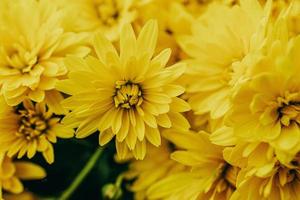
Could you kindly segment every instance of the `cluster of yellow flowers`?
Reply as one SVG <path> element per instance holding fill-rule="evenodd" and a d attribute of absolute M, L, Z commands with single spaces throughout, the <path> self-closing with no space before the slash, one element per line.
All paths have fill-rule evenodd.
<path fill-rule="evenodd" d="M 300 0 L 88 0 L 0 0 L 0 185 L 4 193 L 0 198 L 15 199 L 33 199 L 33 195 L 24 191 L 21 180 L 43 179 L 47 174 L 40 166 L 20 159 L 26 156 L 29 160 L 39 152 L 49 164 L 55 162 L 53 144 L 60 138 L 85 138 L 93 134 L 99 134 L 99 145 L 103 146 L 114 141 L 116 149 L 116 161 L 129 163 L 129 169 L 121 175 L 132 182 L 129 188 L 137 199 L 202 200 L 296 200 L 300 198 Z"/>

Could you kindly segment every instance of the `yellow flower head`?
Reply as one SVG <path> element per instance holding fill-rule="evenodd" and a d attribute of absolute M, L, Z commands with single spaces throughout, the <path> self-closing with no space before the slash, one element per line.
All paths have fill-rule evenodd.
<path fill-rule="evenodd" d="M 252 157 L 252 162 L 256 162 L 256 164 L 262 165 L 258 168 L 253 167 L 248 167 L 241 170 L 238 176 L 237 183 L 237 190 L 232 196 L 231 200 L 250 199 L 273 200 L 295 200 L 300 198 L 299 192 L 297 192 L 300 188 L 300 183 L 299 179 L 300 175 L 300 157 L 298 153 L 289 163 L 283 164 L 277 160 L 273 158 L 273 162 L 266 163 L 265 160 L 260 158 L 262 153 L 264 154 L 263 150 L 267 150 L 267 145 L 265 144 L 255 148 L 257 149 L 252 152 L 254 157 Z"/>
<path fill-rule="evenodd" d="M 233 166 L 241 168 L 237 177 L 236 184 L 237 189 L 233 194 L 230 200 L 251 199 L 274 200 L 293 200 L 299 198 L 298 193 L 293 192 L 298 190 L 299 184 L 300 169 L 299 166 L 299 153 L 290 160 L 282 162 L 277 159 L 274 148 L 267 143 L 261 142 L 253 142 L 249 143 L 245 142 L 239 142 L 236 146 L 225 148 L 223 153 L 225 160 Z"/>
<path fill-rule="evenodd" d="M 48 163 L 52 163 L 54 160 L 54 155 L 53 148 L 51 143 L 55 143 L 57 141 L 57 137 L 68 138 L 73 136 L 73 129 L 62 126 L 59 122 L 60 118 L 47 109 L 46 105 L 43 102 L 35 104 L 29 100 L 27 100 L 15 107 L 11 107 L 6 104 L 2 98 L 1 104 L 0 119 L 0 149 L 3 151 L 7 151 L 7 155 L 11 157 L 15 155 L 19 158 L 23 157 L 26 153 L 28 158 L 32 158 L 37 152 L 41 152 Z"/>
<path fill-rule="evenodd" d="M 28 98 L 37 102 L 41 102 L 45 99 L 51 108 L 58 112 L 64 112 L 57 109 L 57 102 L 54 100 L 59 100 L 62 98 L 58 93 L 54 91 L 54 85 L 58 78 L 66 74 L 68 70 L 63 66 L 62 58 L 68 54 L 83 56 L 87 54 L 89 49 L 82 44 L 85 36 L 69 32 L 65 32 L 61 24 L 62 22 L 61 14 L 50 1 L 42 0 L 38 1 L 34 0 L 18 0 L 14 1 L 6 0 L 0 1 L 0 86 L 1 92 L 4 96 L 6 101 L 9 105 L 14 106 L 20 103 L 25 99 Z"/>
<path fill-rule="evenodd" d="M 30 162 L 24 161 L 12 161 L 12 159 L 3 154 L 1 155 L 0 170 L 0 184 L 5 192 L 7 192 L 15 194 L 19 194 L 23 192 L 24 190 L 23 184 L 22 184 L 21 180 L 36 180 L 45 178 L 46 174 L 45 170 L 38 165 L 35 164 Z"/>
<path fill-rule="evenodd" d="M 116 135 L 116 146 L 119 157 L 126 157 L 128 150 L 133 151 L 134 156 L 139 159 L 143 159 L 146 153 L 146 145 L 147 141 L 158 147 L 161 143 L 159 126 L 166 128 L 174 127 L 188 129 L 189 125 L 187 121 L 179 112 L 183 112 L 189 110 L 189 105 L 177 96 L 184 92 L 184 88 L 175 84 L 174 81 L 185 71 L 185 64 L 176 64 L 167 68 L 165 67 L 170 55 L 170 50 L 166 49 L 153 58 L 157 37 L 157 25 L 155 21 L 149 21 L 142 29 L 137 39 L 130 25 L 125 25 L 121 33 L 120 42 L 120 53 L 119 55 L 113 45 L 106 39 L 99 34 L 95 36 L 94 47 L 98 58 L 90 56 L 85 59 L 70 57 L 66 59 L 66 63 L 70 68 L 69 79 L 60 81 L 57 86 L 59 90 L 72 96 L 63 101 L 64 107 L 73 111 L 64 118 L 63 123 L 67 124 L 71 124 L 77 127 L 76 134 L 76 138 L 84 138 L 98 130 L 100 131 L 99 140 L 100 145 L 104 145 Z"/>
<path fill-rule="evenodd" d="M 160 51 L 166 48 L 171 48 L 172 54 L 168 62 L 172 64 L 178 62 L 184 55 L 176 40 L 177 36 L 184 34 L 189 34 L 191 25 L 193 21 L 192 15 L 186 11 L 184 7 L 177 2 L 173 0 L 153 0 L 139 6 L 137 10 L 138 14 L 138 18 L 134 22 L 134 29 L 139 31 L 146 21 L 153 19 L 154 15 L 158 23 L 158 36 L 157 51 Z"/>
<path fill-rule="evenodd" d="M 175 174 L 171 174 L 167 177 L 159 181 L 149 188 L 147 192 L 149 199 L 189 199 L 208 200 L 206 199 L 215 200 L 229 200 L 232 194 L 235 190 L 235 183 L 239 168 L 233 166 L 226 162 L 223 158 L 222 152 L 223 148 L 213 144 L 209 140 L 209 135 L 203 131 L 198 133 L 167 130 L 164 135 L 175 144 L 180 149 L 171 154 L 171 158 L 180 163 L 189 167 L 190 169 Z"/>
<path fill-rule="evenodd" d="M 148 152 L 144 160 L 140 161 L 140 160 L 131 161 L 129 165 L 129 170 L 124 174 L 127 179 L 134 179 L 134 183 L 130 186 L 130 190 L 135 193 L 135 199 L 139 200 L 148 198 L 146 193 L 147 189 L 158 181 L 172 174 L 178 173 L 184 171 L 186 167 L 183 165 L 174 161 L 174 160 L 170 159 L 171 150 L 171 144 L 164 139 L 161 146 L 157 148 L 153 146 L 149 146 L 147 150 Z"/>
<path fill-rule="evenodd" d="M 234 135 L 242 141 L 253 142 L 266 142 L 270 144 L 275 148 L 278 159 L 282 161 L 291 159 L 299 151 L 300 137 L 300 81 L 299 77 L 300 69 L 299 65 L 300 47 L 300 36 L 290 40 L 287 45 L 283 45 L 284 42 L 276 41 L 271 45 L 272 47 L 267 54 L 258 64 L 253 67 L 253 73 L 255 73 L 253 79 L 243 85 L 234 97 L 232 111 L 229 117 L 230 125 L 233 127 Z M 286 156 L 282 156 L 283 152 Z M 287 39 L 287 34 L 285 34 Z"/>
<path fill-rule="evenodd" d="M 273 20 L 277 20 L 275 19 L 285 10 L 289 10 L 289 11 L 286 17 L 287 17 L 289 32 L 289 33 L 291 37 L 296 36 L 300 33 L 300 1 L 296 0 L 273 0 L 272 7 L 272 16 Z M 262 4 L 266 4 L 266 0 L 260 0 Z"/>
<path fill-rule="evenodd" d="M 184 51 L 190 58 L 185 61 L 188 65 L 186 73 L 184 77 L 186 81 L 186 91 L 189 98 L 189 103 L 196 114 L 210 113 L 211 117 L 215 119 L 223 116 L 229 109 L 231 105 L 230 98 L 234 89 L 238 83 L 242 82 L 246 71 L 248 67 L 255 63 L 257 56 L 257 52 L 261 47 L 264 40 L 266 19 L 269 9 L 263 9 L 256 0 L 241 0 L 240 4 L 232 7 L 228 7 L 219 3 L 210 4 L 206 12 L 192 26 L 192 34 L 179 38 L 179 42 Z"/>
<path fill-rule="evenodd" d="M 87 32 L 99 31 L 112 41 L 118 39 L 121 28 L 124 24 L 132 22 L 136 17 L 136 9 L 138 1 L 134 0 L 56 0 L 59 6 L 61 7 L 65 14 L 64 19 L 65 19 L 64 24 L 67 30 L 78 32 L 89 31 Z M 73 19 L 76 18 L 76 20 Z"/>

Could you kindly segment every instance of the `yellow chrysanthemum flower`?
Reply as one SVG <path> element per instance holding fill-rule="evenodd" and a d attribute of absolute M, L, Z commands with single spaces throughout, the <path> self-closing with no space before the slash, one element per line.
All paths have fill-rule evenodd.
<path fill-rule="evenodd" d="M 7 155 L 11 157 L 15 155 L 19 158 L 23 157 L 26 153 L 28 158 L 32 158 L 37 152 L 41 152 L 48 163 L 53 163 L 54 159 L 54 155 L 53 148 L 51 143 L 55 143 L 57 141 L 57 137 L 66 138 L 72 137 L 74 132 L 73 129 L 63 126 L 59 122 L 61 119 L 50 111 L 43 102 L 35 104 L 29 100 L 27 100 L 15 107 L 8 106 L 2 98 L 0 105 L 1 105 L 0 116 L 0 149 L 3 151 L 7 151 Z"/>
<path fill-rule="evenodd" d="M 300 154 L 298 154 L 291 160 L 285 163 L 282 163 L 277 160 L 273 148 L 266 143 L 242 143 L 244 144 L 239 144 L 235 147 L 226 148 L 224 152 L 224 156 L 227 161 L 242 168 L 237 179 L 237 189 L 232 196 L 231 200 L 250 199 L 273 200 L 295 200 L 300 198 L 298 191 L 300 186 L 299 176 L 300 178 Z"/>
<path fill-rule="evenodd" d="M 64 24 L 67 30 L 78 32 L 84 32 L 86 31 L 91 32 L 98 31 L 105 35 L 109 40 L 114 40 L 118 39 L 119 35 L 121 29 L 124 24 L 132 22 L 137 16 L 136 9 L 138 6 L 138 1 L 134 0 L 56 0 L 57 4 L 61 7 L 64 12 Z M 76 18 L 76 20 L 73 19 Z"/>
<path fill-rule="evenodd" d="M 68 54 L 80 56 L 85 56 L 90 50 L 82 44 L 85 39 L 85 35 L 76 34 L 69 32 L 65 32 L 61 24 L 62 20 L 61 14 L 50 1 L 42 0 L 38 1 L 34 0 L 18 0 L 14 1 L 6 0 L 2 0 L 0 4 L 0 89 L 6 100 L 9 105 L 14 106 L 20 103 L 27 98 L 39 102 L 45 100 L 52 110 L 59 113 L 64 113 L 58 102 L 63 98 L 54 88 L 55 83 L 59 78 L 67 73 L 67 69 L 63 65 L 62 59 Z"/>
<path fill-rule="evenodd" d="M 242 85 L 233 99 L 233 105 L 231 113 L 229 117 L 229 123 L 233 128 L 234 134 L 240 141 L 255 142 L 266 142 L 270 144 L 275 148 L 278 159 L 282 161 L 292 159 L 296 153 L 300 150 L 300 85 L 299 73 L 300 73 L 299 61 L 300 53 L 300 37 L 293 38 L 286 45 L 287 37 L 287 31 L 282 31 L 285 29 L 279 29 L 284 37 L 284 41 L 276 40 L 273 42 L 267 55 L 258 63 L 253 67 L 252 72 L 256 75 L 249 81 Z"/>
<path fill-rule="evenodd" d="M 235 87 L 245 79 L 245 75 L 247 68 L 255 63 L 264 40 L 265 32 L 265 27 L 269 10 L 269 4 L 264 10 L 256 0 L 241 0 L 240 5 L 229 7 L 216 3 L 210 4 L 206 12 L 202 15 L 200 19 L 192 25 L 192 34 L 179 38 L 179 41 L 183 49 L 191 59 L 185 60 L 188 65 L 185 77 L 186 83 L 186 91 L 189 98 L 189 103 L 196 114 L 210 113 L 211 117 L 215 119 L 223 116 L 229 109 L 231 105 L 230 98 Z"/>
<path fill-rule="evenodd" d="M 273 0 L 272 7 L 272 16 L 275 21 L 279 15 L 285 10 L 289 10 L 289 12 L 287 15 L 288 26 L 289 30 L 289 34 L 291 37 L 296 36 L 300 33 L 300 1 L 296 0 Z M 266 0 L 260 0 L 262 4 L 266 4 Z"/>
<path fill-rule="evenodd" d="M 63 123 L 67 124 L 71 124 L 77 127 L 76 134 L 76 138 L 84 138 L 98 130 L 100 131 L 99 140 L 100 145 L 104 145 L 116 135 L 116 146 L 119 158 L 126 157 L 128 150 L 132 151 L 135 157 L 139 159 L 143 159 L 146 153 L 146 140 L 156 146 L 159 146 L 161 142 L 159 126 L 167 128 L 174 127 L 181 129 L 188 129 L 189 125 L 187 121 L 179 112 L 183 112 L 189 110 L 189 105 L 177 96 L 184 92 L 184 88 L 175 84 L 174 81 L 185 71 L 185 64 L 178 64 L 165 68 L 165 66 L 170 56 L 170 50 L 166 49 L 153 58 L 155 48 L 157 39 L 157 24 L 153 21 L 149 21 L 142 29 L 137 39 L 131 26 L 127 24 L 122 30 L 120 40 L 120 56 L 117 52 L 113 45 L 105 38 L 98 34 L 95 37 L 94 46 L 98 59 L 90 56 L 85 59 L 70 57 L 66 60 L 66 65 L 70 67 L 69 79 L 60 81 L 57 86 L 59 90 L 72 96 L 66 99 L 63 103 L 66 109 L 73 111 L 64 118 Z"/>
<path fill-rule="evenodd" d="M 135 198 L 137 200 L 147 199 L 146 193 L 147 189 L 158 181 L 172 174 L 178 173 L 185 170 L 185 166 L 170 159 L 171 150 L 171 145 L 167 141 L 163 140 L 161 146 L 157 148 L 149 145 L 147 152 L 148 152 L 144 160 L 140 161 L 132 161 L 129 165 L 129 170 L 124 174 L 127 179 L 134 179 L 134 181 L 130 188 L 131 191 L 134 192 Z"/>
<path fill-rule="evenodd" d="M 21 180 L 36 180 L 45 178 L 46 174 L 45 170 L 38 165 L 35 164 L 27 161 L 12 161 L 12 159 L 3 154 L 1 155 L 0 170 L 0 183 L 3 191 L 15 194 L 19 194 L 23 192 L 24 190 L 23 184 L 22 184 Z"/>
<path fill-rule="evenodd" d="M 235 190 L 235 183 L 239 168 L 232 166 L 225 161 L 224 161 L 222 153 L 223 148 L 219 146 L 212 144 L 209 139 L 209 135 L 204 132 L 195 133 L 193 132 L 183 132 L 171 130 L 167 130 L 164 135 L 175 144 L 178 148 L 182 149 L 171 154 L 171 158 L 179 162 L 180 163 L 190 167 L 191 169 L 184 172 L 169 175 L 169 176 L 156 183 L 148 189 L 147 194 L 149 199 L 189 199 L 208 200 L 206 199 L 215 200 L 229 200 L 232 194 Z"/>
<path fill-rule="evenodd" d="M 159 31 L 158 32 L 158 42 L 156 48 L 158 52 L 167 48 L 171 48 L 172 54 L 168 62 L 168 63 L 172 64 L 177 62 L 185 56 L 183 52 L 177 43 L 176 38 L 180 35 L 185 34 L 189 34 L 191 25 L 193 21 L 193 18 L 190 13 L 187 12 L 182 5 L 173 0 L 153 0 L 141 5 L 137 9 L 138 14 L 138 18 L 134 22 L 134 28 L 138 33 L 142 27 L 148 20 L 153 19 L 153 15 L 158 22 Z"/>

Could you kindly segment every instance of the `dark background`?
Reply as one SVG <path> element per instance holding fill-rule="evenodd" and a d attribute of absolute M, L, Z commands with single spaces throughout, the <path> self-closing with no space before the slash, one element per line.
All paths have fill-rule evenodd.
<path fill-rule="evenodd" d="M 29 160 L 40 165 L 47 171 L 47 176 L 45 179 L 36 181 L 27 181 L 23 182 L 26 189 L 36 194 L 43 199 L 58 199 L 59 195 L 66 189 L 85 165 L 96 149 L 99 148 L 98 139 L 98 132 L 85 139 L 58 139 L 58 143 L 54 144 L 55 157 L 55 161 L 52 165 L 47 164 L 40 153 L 37 153 L 34 158 Z M 127 164 L 118 164 L 114 162 L 115 146 L 113 142 L 112 142 L 106 146 L 106 147 L 92 170 L 73 194 L 70 200 L 102 200 L 102 187 L 106 184 L 115 182 L 119 174 L 127 169 Z M 132 194 L 126 190 L 126 186 L 128 183 L 123 182 L 122 186 L 123 195 L 120 199 L 128 200 L 133 199 Z"/>

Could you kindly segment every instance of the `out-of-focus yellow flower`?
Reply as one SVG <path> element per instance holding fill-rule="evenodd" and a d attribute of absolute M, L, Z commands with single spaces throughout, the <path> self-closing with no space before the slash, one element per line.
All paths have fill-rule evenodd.
<path fill-rule="evenodd" d="M 137 16 L 136 9 L 140 1 L 132 0 L 56 0 L 57 4 L 61 7 L 64 12 L 64 25 L 66 29 L 71 31 L 78 32 L 84 32 L 86 31 L 91 32 L 98 31 L 105 35 L 109 40 L 114 40 L 118 39 L 121 29 L 124 24 L 132 22 Z M 76 20 L 73 19 L 76 18 Z"/>
<path fill-rule="evenodd" d="M 63 98 L 54 88 L 55 81 L 67 73 L 67 69 L 63 65 L 62 59 L 68 54 L 80 56 L 85 56 L 90 50 L 83 45 L 85 37 L 86 36 L 69 32 L 65 32 L 61 24 L 62 20 L 61 14 L 56 8 L 51 1 L 42 0 L 38 1 L 34 0 L 18 0 L 14 1 L 4 0 L 0 2 L 0 84 L 1 92 L 4 96 L 6 101 L 9 105 L 14 106 L 20 103 L 25 99 L 28 98 L 37 102 L 45 101 L 53 111 L 60 113 L 64 112 L 58 102 Z"/>
<path fill-rule="evenodd" d="M 237 189 L 230 200 L 251 199 L 274 200 L 294 200 L 300 197 L 298 192 L 300 185 L 299 179 L 300 173 L 300 158 L 298 153 L 292 160 L 285 163 L 278 161 L 274 153 L 274 149 L 266 143 L 243 143 L 245 144 L 240 144 L 235 147 L 225 149 L 224 154 L 225 159 L 234 165 L 238 165 L 242 168 L 238 175 L 237 184 Z"/>
<path fill-rule="evenodd" d="M 256 0 L 241 0 L 240 5 L 229 7 L 216 3 L 210 4 L 206 12 L 200 17 L 199 21 L 192 24 L 192 34 L 180 38 L 179 41 L 183 50 L 187 53 L 190 58 L 186 60 L 188 67 L 185 76 L 185 81 L 186 91 L 189 98 L 189 102 L 196 114 L 203 114 L 209 112 L 213 119 L 221 117 L 228 111 L 231 105 L 230 98 L 235 87 L 245 79 L 245 73 L 248 67 L 253 65 L 259 56 L 259 50 L 262 48 L 265 35 L 265 29 L 270 5 L 266 6 L 265 11 Z"/>
<path fill-rule="evenodd" d="M 171 154 L 171 158 L 178 162 L 191 168 L 190 170 L 186 170 L 183 172 L 172 174 L 154 184 L 148 189 L 147 193 L 148 199 L 192 199 L 205 200 L 209 199 L 214 200 L 229 200 L 235 189 L 235 183 L 239 168 L 231 166 L 223 158 L 222 152 L 223 148 L 219 146 L 212 144 L 209 139 L 209 135 L 204 132 L 195 133 L 193 132 L 183 132 L 172 130 L 167 130 L 164 135 L 180 149 Z"/>
<path fill-rule="evenodd" d="M 22 184 L 21 180 L 37 180 L 45 178 L 46 174 L 45 170 L 38 165 L 35 164 L 30 162 L 24 161 L 12 161 L 12 159 L 2 154 L 1 156 L 0 175 L 0 182 L 2 186 L 2 190 L 9 193 L 18 194 L 22 193 L 24 190 L 23 184 Z"/>
<path fill-rule="evenodd" d="M 289 31 L 289 35 L 292 37 L 298 35 L 300 32 L 300 1 L 296 0 L 273 0 L 272 3 L 272 17 L 276 22 L 277 17 L 285 10 L 289 10 L 289 11 L 286 17 L 287 17 Z M 266 2 L 266 0 L 260 0 L 263 6 Z"/>
<path fill-rule="evenodd" d="M 229 117 L 230 124 L 233 128 L 234 134 L 240 141 L 255 142 L 266 142 L 272 145 L 275 149 L 279 160 L 284 161 L 292 159 L 299 150 L 300 138 L 300 83 L 299 75 L 300 71 L 299 63 L 300 49 L 300 37 L 292 38 L 287 44 L 287 31 L 284 29 L 279 29 L 284 41 L 276 40 L 270 45 L 271 47 L 266 56 L 258 63 L 253 67 L 252 72 L 255 74 L 251 80 L 242 85 L 233 98 L 233 105 L 231 113 Z M 275 34 L 278 35 L 278 30 Z"/>
<path fill-rule="evenodd" d="M 147 141 L 156 146 L 160 146 L 161 140 L 159 127 L 169 128 L 174 127 L 180 129 L 188 129 L 189 125 L 187 121 L 180 113 L 189 110 L 189 105 L 183 100 L 177 97 L 184 92 L 184 88 L 173 83 L 185 70 L 185 64 L 178 64 L 168 67 L 165 66 L 170 56 L 170 49 L 165 50 L 153 57 L 156 45 L 158 31 L 156 22 L 151 20 L 142 29 L 137 39 L 130 25 L 126 25 L 122 30 L 120 40 L 120 55 L 115 49 L 113 45 L 105 38 L 97 33 L 94 42 L 94 47 L 98 58 L 90 56 L 85 59 L 74 57 L 69 57 L 66 61 L 66 65 L 70 68 L 69 79 L 60 81 L 57 86 L 59 90 L 72 96 L 64 100 L 63 105 L 72 111 L 64 118 L 63 123 L 72 125 L 78 127 L 76 131 L 76 138 L 82 138 L 86 137 L 98 130 L 100 131 L 99 140 L 100 145 L 105 145 L 116 135 L 116 145 L 118 156 L 121 158 L 126 157 L 127 152 L 132 151 L 134 155 L 137 159 L 143 159 L 146 153 L 146 145 Z"/>
<path fill-rule="evenodd" d="M 160 180 L 170 175 L 178 173 L 184 171 L 186 167 L 185 166 L 170 159 L 171 150 L 172 150 L 170 145 L 166 140 L 162 140 L 162 145 L 158 148 L 151 146 L 147 149 L 147 155 L 143 161 L 132 161 L 129 166 L 129 170 L 124 174 L 127 179 L 135 179 L 133 183 L 130 187 L 130 190 L 134 192 L 135 196 L 135 199 L 139 200 L 143 199 L 147 199 L 146 191 L 151 186 Z"/>
<path fill-rule="evenodd" d="M 184 55 L 176 40 L 179 35 L 186 34 L 190 34 L 190 27 L 193 21 L 192 15 L 185 10 L 184 7 L 177 2 L 172 0 L 152 0 L 137 7 L 138 17 L 134 22 L 134 29 L 139 32 L 141 28 L 147 20 L 155 18 L 158 22 L 158 42 L 156 50 L 159 51 L 163 50 L 166 48 L 172 48 L 172 54 L 169 63 L 172 64 L 179 61 Z"/>
<path fill-rule="evenodd" d="M 59 123 L 60 119 L 47 109 L 46 105 L 43 102 L 35 104 L 29 100 L 27 100 L 15 107 L 8 106 L 2 98 L 0 104 L 1 105 L 0 116 L 0 149 L 3 151 L 7 151 L 7 155 L 11 157 L 15 155 L 19 158 L 23 157 L 26 153 L 28 158 L 32 158 L 37 152 L 41 152 L 48 163 L 53 163 L 54 159 L 54 155 L 53 148 L 51 143 L 55 143 L 57 141 L 57 137 L 66 138 L 72 137 L 74 132 L 73 129 L 63 126 Z"/>

